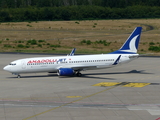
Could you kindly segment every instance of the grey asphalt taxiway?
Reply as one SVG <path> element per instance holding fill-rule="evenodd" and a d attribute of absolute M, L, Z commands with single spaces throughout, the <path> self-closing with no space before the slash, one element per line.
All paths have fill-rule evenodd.
<path fill-rule="evenodd" d="M 3 67 L 8 64 L 12 61 L 18 59 L 31 57 L 48 56 L 52 55 L 44 55 L 22 54 L 0 54 L 0 120 L 160 120 L 160 57 L 141 57 L 129 63 L 118 66 L 113 68 L 107 69 L 84 71 L 82 71 L 83 77 L 60 77 L 55 74 L 41 73 L 25 74 L 21 74 L 22 78 L 16 78 L 16 76 L 3 70 Z"/>

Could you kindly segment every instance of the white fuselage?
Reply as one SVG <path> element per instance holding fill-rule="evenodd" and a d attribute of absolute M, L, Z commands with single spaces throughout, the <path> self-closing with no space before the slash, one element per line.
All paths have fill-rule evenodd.
<path fill-rule="evenodd" d="M 29 73 L 48 72 L 58 72 L 56 71 L 60 68 L 71 68 L 74 70 L 87 70 L 98 69 L 107 68 L 115 66 L 116 65 L 113 65 L 119 56 L 121 55 L 120 60 L 119 58 L 118 64 L 125 63 L 130 61 L 138 57 L 138 54 L 99 54 L 97 55 L 85 55 L 69 56 L 51 57 L 46 57 L 30 58 L 20 59 L 12 62 L 8 65 L 4 67 L 4 70 L 8 71 L 14 74 Z"/>

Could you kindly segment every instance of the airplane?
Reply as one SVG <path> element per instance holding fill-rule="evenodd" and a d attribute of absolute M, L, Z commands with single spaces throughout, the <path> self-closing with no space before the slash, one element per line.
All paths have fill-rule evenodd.
<path fill-rule="evenodd" d="M 19 78 L 21 77 L 20 74 L 27 73 L 36 73 L 40 72 L 57 73 L 58 76 L 73 76 L 75 75 L 79 77 L 82 76 L 81 71 L 99 69 L 103 69 L 112 67 L 116 66 L 120 64 L 126 63 L 135 59 L 138 58 L 139 54 L 137 52 L 138 47 L 140 39 L 142 28 L 143 27 L 136 27 L 126 41 L 119 50 L 112 52 L 108 54 L 85 55 L 73 55 L 71 51 L 71 55 L 66 56 L 50 57 L 42 57 L 28 58 L 16 60 L 12 62 L 8 65 L 3 68 L 6 71 L 10 72 L 15 75 Z"/>

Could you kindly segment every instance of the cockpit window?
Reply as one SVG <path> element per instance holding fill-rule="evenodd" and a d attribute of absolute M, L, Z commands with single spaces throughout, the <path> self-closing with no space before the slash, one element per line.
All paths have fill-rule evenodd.
<path fill-rule="evenodd" d="M 13 66 L 17 64 L 15 63 L 11 63 L 8 65 L 12 65 Z"/>

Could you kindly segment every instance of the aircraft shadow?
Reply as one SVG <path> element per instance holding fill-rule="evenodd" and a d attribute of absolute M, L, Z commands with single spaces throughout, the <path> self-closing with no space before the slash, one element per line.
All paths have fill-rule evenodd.
<path fill-rule="evenodd" d="M 118 72 L 106 73 L 107 72 L 103 73 L 94 73 L 84 74 L 87 75 L 106 75 L 109 74 L 107 75 L 116 74 L 134 74 L 132 73 L 141 74 L 154 74 L 152 73 L 145 72 L 145 70 L 139 70 L 141 71 L 134 70 L 132 70 L 128 72 Z"/>
<path fill-rule="evenodd" d="M 148 73 L 144 71 L 146 70 L 139 70 L 141 71 L 134 70 L 130 70 L 132 71 L 124 72 L 119 72 L 105 73 L 107 72 L 103 73 L 94 73 L 82 74 L 82 76 L 77 78 L 87 78 L 100 79 L 115 80 L 117 79 L 111 78 L 101 77 L 97 77 L 94 75 L 110 75 L 115 74 L 113 75 L 120 74 L 154 74 L 152 73 Z M 56 77 L 65 78 L 76 77 L 78 76 L 57 76 L 57 74 L 49 74 L 47 75 L 39 75 L 25 76 L 21 75 L 21 78 L 31 78 L 46 77 Z M 10 78 L 18 78 L 15 76 L 13 77 L 7 77 Z M 93 75 L 95 76 L 92 76 Z"/>
<path fill-rule="evenodd" d="M 25 76 L 25 74 L 20 76 L 22 77 L 20 78 L 32 78 L 45 77 L 55 77 L 53 76 L 57 77 L 57 74 L 53 74 L 43 75 L 35 75 L 29 76 Z M 14 77 L 7 77 L 10 78 L 17 78 L 17 76 L 12 76 Z"/>
<path fill-rule="evenodd" d="M 128 72 L 121 72 L 107 73 L 92 73 L 84 74 L 81 76 L 85 78 L 89 78 L 102 79 L 115 80 L 117 80 L 113 78 L 109 78 L 95 77 L 89 75 L 111 75 L 115 74 L 113 75 L 120 74 L 154 74 L 152 73 L 148 73 L 144 71 L 146 70 L 142 70 L 138 71 L 136 70 L 132 70 Z"/>

